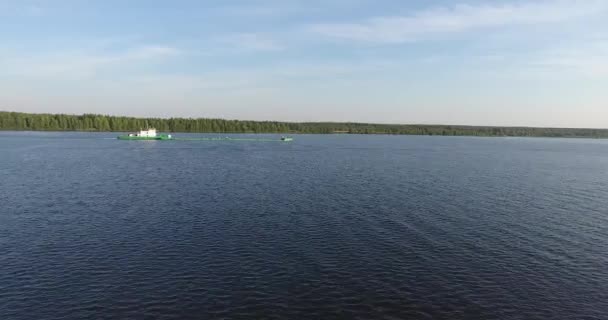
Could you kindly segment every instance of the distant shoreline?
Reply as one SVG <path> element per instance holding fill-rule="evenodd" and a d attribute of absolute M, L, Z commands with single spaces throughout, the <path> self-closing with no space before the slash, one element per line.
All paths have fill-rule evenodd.
<path fill-rule="evenodd" d="M 223 134 L 233 133 L 282 134 L 358 134 L 391 135 L 446 136 L 512 137 L 544 137 L 567 138 L 608 138 L 608 129 L 566 128 L 516 127 L 441 125 L 376 124 L 368 123 L 334 122 L 299 122 L 253 121 L 200 118 L 195 119 L 187 118 L 142 118 L 89 114 L 79 115 L 27 113 L 0 111 L 0 131 L 46 131 L 69 132 L 126 132 L 135 131 L 147 126 L 154 127 L 163 132 Z"/>

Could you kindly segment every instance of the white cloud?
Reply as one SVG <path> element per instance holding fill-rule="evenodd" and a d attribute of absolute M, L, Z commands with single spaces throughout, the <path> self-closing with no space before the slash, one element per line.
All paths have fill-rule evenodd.
<path fill-rule="evenodd" d="M 539 0 L 533 1 L 518 2 L 513 4 L 497 4 L 471 5 L 461 4 L 449 7 L 443 7 L 419 12 L 406 16 L 392 16 L 376 17 L 359 23 L 339 23 L 317 24 L 310 26 L 310 30 L 316 33 L 331 37 L 365 42 L 388 43 L 398 43 L 418 40 L 423 37 L 430 35 L 462 32 L 482 28 L 515 25 L 528 25 L 560 22 L 601 13 L 608 9 L 608 2 L 600 0 Z"/>

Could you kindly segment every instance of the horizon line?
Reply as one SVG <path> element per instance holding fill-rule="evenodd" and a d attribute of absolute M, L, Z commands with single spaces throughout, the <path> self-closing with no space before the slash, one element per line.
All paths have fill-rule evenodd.
<path fill-rule="evenodd" d="M 14 111 L 0 110 L 0 113 L 14 113 L 36 115 L 54 115 L 77 116 L 84 116 L 88 115 L 112 117 L 117 117 L 141 119 L 158 119 L 163 120 L 174 119 L 195 120 L 200 119 L 229 121 L 260 122 L 288 123 L 295 124 L 345 124 L 368 125 L 397 126 L 424 126 L 431 127 L 435 126 L 442 127 L 457 127 L 480 128 L 519 128 L 542 129 L 559 129 L 582 130 L 608 130 L 608 128 L 586 127 L 569 127 L 547 126 L 506 125 L 482 125 L 460 124 L 422 123 L 394 123 L 372 122 L 346 121 L 301 121 L 279 120 L 259 120 L 237 119 L 210 117 L 188 117 L 180 116 L 176 117 L 148 116 L 133 116 L 112 114 L 94 113 L 66 113 L 60 112 L 56 113 L 44 112 L 30 112 Z"/>

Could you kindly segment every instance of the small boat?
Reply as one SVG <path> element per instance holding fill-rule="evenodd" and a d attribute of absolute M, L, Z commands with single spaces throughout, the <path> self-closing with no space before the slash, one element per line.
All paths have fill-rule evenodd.
<path fill-rule="evenodd" d="M 123 140 L 169 140 L 173 139 L 171 135 L 169 134 L 157 134 L 157 132 L 155 128 L 149 128 L 146 130 L 140 130 L 139 132 L 135 133 L 131 133 L 127 135 L 122 135 L 117 137 L 118 139 Z"/>
<path fill-rule="evenodd" d="M 293 141 L 293 138 L 289 137 L 282 136 L 280 139 L 281 141 L 290 142 L 288 141 Z"/>

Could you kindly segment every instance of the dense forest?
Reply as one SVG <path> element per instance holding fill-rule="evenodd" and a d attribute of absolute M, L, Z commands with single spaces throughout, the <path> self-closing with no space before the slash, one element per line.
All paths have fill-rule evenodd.
<path fill-rule="evenodd" d="M 154 127 L 163 132 L 235 133 L 312 133 L 391 134 L 421 135 L 468 136 L 526 136 L 549 137 L 579 137 L 608 138 L 608 129 L 576 129 L 554 128 L 508 127 L 457 126 L 451 125 L 415 125 L 385 124 L 313 122 L 296 123 L 292 122 L 257 121 L 246 121 L 199 118 L 195 119 L 187 118 L 139 118 L 90 114 L 78 115 L 52 114 L 36 114 L 0 111 L 0 130 L 62 131 L 113 131 L 120 132 L 135 131 L 148 126 Z"/>

